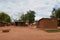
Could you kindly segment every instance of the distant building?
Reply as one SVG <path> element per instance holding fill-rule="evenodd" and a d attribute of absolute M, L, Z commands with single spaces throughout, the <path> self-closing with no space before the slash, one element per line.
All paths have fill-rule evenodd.
<path fill-rule="evenodd" d="M 15 21 L 15 25 L 18 26 L 26 26 L 26 22 L 22 21 Z"/>
<path fill-rule="evenodd" d="M 7 23 L 5 22 L 0 21 L 0 27 L 7 25 Z"/>
<path fill-rule="evenodd" d="M 58 25 L 57 24 L 57 19 L 53 18 L 44 18 L 40 19 L 37 23 L 37 28 L 46 29 L 57 29 Z"/>

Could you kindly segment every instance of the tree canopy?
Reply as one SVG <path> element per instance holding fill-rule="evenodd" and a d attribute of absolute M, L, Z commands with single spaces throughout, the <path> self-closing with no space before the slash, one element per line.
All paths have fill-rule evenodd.
<path fill-rule="evenodd" d="M 22 14 L 21 19 L 22 20 L 26 22 L 33 23 L 35 20 L 35 12 L 30 10 L 25 14 Z"/>
<path fill-rule="evenodd" d="M 56 9 L 57 10 L 53 9 L 52 13 L 51 18 L 60 18 L 60 8 Z"/>
<path fill-rule="evenodd" d="M 58 26 L 60 26 L 60 8 L 56 9 L 53 9 L 52 13 L 51 18 L 57 18 L 58 20 Z"/>
<path fill-rule="evenodd" d="M 9 15 L 3 12 L 0 12 L 0 21 L 9 22 L 11 21 L 11 19 Z"/>

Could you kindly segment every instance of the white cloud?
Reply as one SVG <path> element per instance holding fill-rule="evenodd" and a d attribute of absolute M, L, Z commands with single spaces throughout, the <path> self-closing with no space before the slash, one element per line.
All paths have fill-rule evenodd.
<path fill-rule="evenodd" d="M 18 19 L 18 15 L 19 13 L 22 14 L 22 12 L 25 12 L 29 10 L 34 10 L 36 13 L 36 18 L 35 16 L 36 20 L 41 18 L 44 17 L 49 17 L 51 13 L 53 7 L 57 5 L 55 4 L 59 4 L 60 2 L 59 0 L 53 0 L 55 1 L 51 0 L 0 0 L 0 11 L 3 11 L 7 13 L 12 17 L 16 19 L 17 17 Z"/>

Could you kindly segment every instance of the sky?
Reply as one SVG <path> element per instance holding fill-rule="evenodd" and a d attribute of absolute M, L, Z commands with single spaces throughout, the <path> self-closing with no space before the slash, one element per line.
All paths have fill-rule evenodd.
<path fill-rule="evenodd" d="M 36 12 L 35 17 L 36 15 L 35 20 L 38 20 L 42 18 L 50 18 L 51 13 L 54 7 L 55 8 L 59 8 L 60 6 L 59 7 L 60 3 L 60 0 L 0 0 L 0 12 L 4 12 L 8 14 L 9 15 L 11 15 L 9 16 L 13 19 L 12 20 L 20 18 L 18 17 L 20 16 L 24 13 L 25 13 L 30 10 L 35 11 Z"/>

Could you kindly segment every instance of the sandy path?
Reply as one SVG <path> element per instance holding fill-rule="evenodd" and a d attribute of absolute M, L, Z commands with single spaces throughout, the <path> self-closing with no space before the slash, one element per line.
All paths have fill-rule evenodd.
<path fill-rule="evenodd" d="M 6 33 L 1 32 L 1 29 L 0 32 L 0 40 L 60 40 L 60 32 L 56 33 L 48 33 L 41 30 L 28 28 L 26 27 L 11 27 L 13 28 L 9 28 L 11 29 L 10 32 Z"/>

